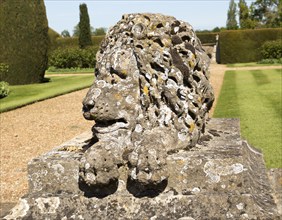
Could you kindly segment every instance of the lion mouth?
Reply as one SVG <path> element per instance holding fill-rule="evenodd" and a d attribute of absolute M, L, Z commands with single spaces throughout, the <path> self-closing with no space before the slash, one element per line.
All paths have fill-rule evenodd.
<path fill-rule="evenodd" d="M 97 133 L 103 134 L 106 133 L 110 133 L 120 129 L 127 129 L 129 127 L 129 123 L 123 118 L 119 118 L 121 119 L 105 120 L 101 121 L 97 120 L 95 120 L 95 125 L 93 126 L 93 130 Z"/>

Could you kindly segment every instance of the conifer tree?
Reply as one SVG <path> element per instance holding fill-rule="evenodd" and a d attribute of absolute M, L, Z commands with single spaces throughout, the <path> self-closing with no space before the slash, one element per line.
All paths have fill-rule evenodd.
<path fill-rule="evenodd" d="M 90 22 L 89 16 L 88 14 L 87 5 L 83 3 L 84 4 L 80 4 L 79 9 L 80 7 L 80 13 L 79 30 L 79 44 L 80 48 L 84 48 L 88 46 L 92 45 L 91 35 Z"/>
<path fill-rule="evenodd" d="M 226 25 L 227 29 L 238 29 L 238 23 L 237 25 L 236 15 L 237 9 L 236 4 L 234 0 L 230 0 L 229 9 L 227 15 L 227 21 Z"/>
<path fill-rule="evenodd" d="M 10 0 L 6 1 L 0 0 L 0 64 L 8 66 L 8 72 L 4 74 L 0 74 L 0 81 L 5 81 L 11 84 L 26 84 L 42 82 L 44 78 L 45 71 L 47 67 L 47 52 L 49 45 L 48 28 L 48 24 L 44 2 L 43 0 L 24 0 L 26 1 Z"/>

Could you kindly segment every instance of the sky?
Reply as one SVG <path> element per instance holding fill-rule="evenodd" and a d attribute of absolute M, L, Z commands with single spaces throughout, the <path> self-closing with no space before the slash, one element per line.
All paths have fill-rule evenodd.
<path fill-rule="evenodd" d="M 206 29 L 210 30 L 216 27 L 222 27 L 226 26 L 227 13 L 230 0 L 44 0 L 45 4 L 49 26 L 60 34 L 64 30 L 68 30 L 71 35 L 72 35 L 74 27 L 79 21 L 79 5 L 83 3 L 87 4 L 88 12 L 90 19 L 90 25 L 95 28 L 103 27 L 108 28 L 116 24 L 121 18 L 123 14 L 132 13 L 139 13 L 145 12 L 154 13 L 160 13 L 173 16 L 179 20 L 185 21 L 191 24 L 195 30 L 202 30 Z M 246 0 L 247 4 L 249 5 L 255 0 Z"/>

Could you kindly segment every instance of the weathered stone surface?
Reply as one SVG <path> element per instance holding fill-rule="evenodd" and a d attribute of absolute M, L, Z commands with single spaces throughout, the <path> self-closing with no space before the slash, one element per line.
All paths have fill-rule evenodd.
<path fill-rule="evenodd" d="M 19 203 L 4 219 L 153 219 L 278 219 L 279 215 L 272 194 L 261 153 L 249 146 L 246 141 L 241 140 L 239 122 L 235 119 L 213 119 L 206 125 L 207 113 L 214 99 L 213 92 L 208 80 L 208 66 L 209 60 L 190 25 L 171 17 L 158 14 L 128 14 L 110 30 L 102 44 L 97 56 L 96 79 L 83 102 L 84 118 L 96 121 L 91 132 L 88 132 L 56 148 L 47 154 L 33 160 L 28 166 L 29 181 L 30 187 L 29 194 L 22 198 Z"/>
<path fill-rule="evenodd" d="M 59 184 L 52 176 L 39 184 L 48 186 L 43 186 L 41 191 L 33 187 L 28 195 L 24 197 L 5 219 L 139 219 L 262 219 L 280 219 L 272 195 L 272 191 L 267 176 L 262 154 L 250 146 L 247 142 L 240 139 L 239 119 L 211 119 L 208 124 L 206 130 L 199 143 L 190 151 L 180 150 L 169 154 L 167 161 L 167 168 L 170 178 L 162 185 L 142 193 L 133 185 L 127 175 L 128 169 L 125 165 L 118 168 L 120 175 L 114 193 L 102 198 L 99 193 L 86 194 L 82 186 L 71 184 L 73 188 L 66 189 L 64 185 L 55 186 L 53 193 L 50 187 L 49 192 L 45 192 L 51 183 Z M 59 165 L 66 166 L 65 160 L 73 161 L 76 168 L 77 155 L 82 155 L 75 151 L 66 152 L 59 150 L 77 146 L 84 151 L 89 147 L 89 140 L 92 136 L 89 132 L 84 138 L 80 137 L 80 141 L 70 142 L 59 147 L 29 164 L 29 173 L 35 172 L 32 163 L 39 165 L 41 160 L 43 165 L 48 161 L 56 160 Z M 31 185 L 37 185 L 38 179 L 29 174 Z M 59 172 L 60 179 L 66 179 L 69 173 Z M 74 180 L 80 176 L 77 171 Z M 57 158 L 52 156 L 57 154 Z"/>
<path fill-rule="evenodd" d="M 59 193 L 82 193 L 78 186 L 79 176 L 79 168 L 81 163 L 80 161 L 84 150 L 93 145 L 94 140 L 90 131 L 84 133 L 65 143 L 57 147 L 51 151 L 46 154 L 32 160 L 28 165 L 29 193 L 37 193 L 37 192 L 49 194 L 50 193 L 54 194 Z"/>
<path fill-rule="evenodd" d="M 278 211 L 282 217 L 282 168 L 273 168 L 269 170 L 268 171 L 268 176 L 274 192 L 273 196 L 278 208 Z"/>
<path fill-rule="evenodd" d="M 129 165 L 128 177 L 138 185 L 140 190 L 157 186 L 168 179 L 167 162 L 168 153 L 179 150 L 188 149 L 194 147 L 204 129 L 208 111 L 211 107 L 214 99 L 213 91 L 208 80 L 209 76 L 208 67 L 210 61 L 190 24 L 178 20 L 173 17 L 159 14 L 129 14 L 124 16 L 116 25 L 109 30 L 97 54 L 97 64 L 95 70 L 96 79 L 84 100 L 84 115 L 86 119 L 95 120 L 95 124 L 93 128 L 93 133 L 98 142 L 86 151 L 82 161 L 81 180 L 90 186 L 96 187 L 107 184 L 118 179 L 117 167 Z M 109 159 L 104 164 L 102 159 L 97 163 L 93 158 L 109 158 L 111 153 L 113 158 L 109 166 Z"/>

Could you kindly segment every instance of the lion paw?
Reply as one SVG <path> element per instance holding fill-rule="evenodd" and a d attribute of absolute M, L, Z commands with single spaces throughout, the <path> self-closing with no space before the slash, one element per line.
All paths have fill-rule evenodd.
<path fill-rule="evenodd" d="M 119 174 L 117 165 L 116 164 L 113 156 L 110 151 L 108 151 L 105 149 L 98 149 L 94 148 L 94 149 L 90 148 L 85 154 L 85 155 L 82 162 L 82 169 L 81 176 L 83 180 L 86 184 L 90 186 L 93 185 L 100 185 L 98 186 L 106 185 L 110 184 L 111 181 L 115 181 L 119 178 Z"/>
<path fill-rule="evenodd" d="M 168 179 L 168 174 L 166 164 L 166 155 L 164 151 L 153 149 L 146 149 L 145 147 L 141 147 L 139 148 L 134 150 L 129 156 L 130 171 L 129 176 L 133 181 L 137 182 L 143 186 L 152 186 L 157 185 Z"/>

